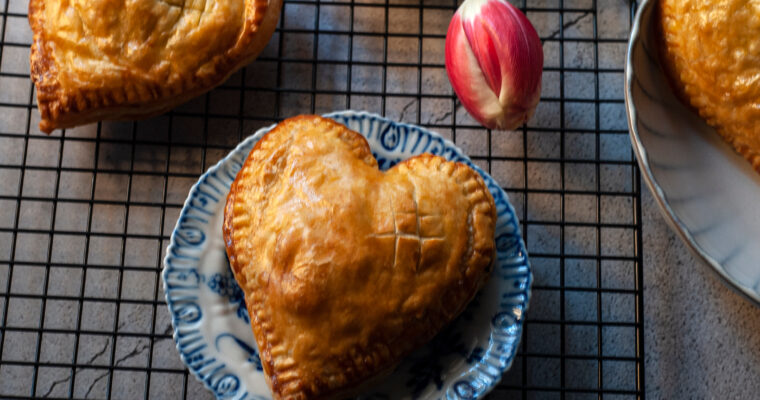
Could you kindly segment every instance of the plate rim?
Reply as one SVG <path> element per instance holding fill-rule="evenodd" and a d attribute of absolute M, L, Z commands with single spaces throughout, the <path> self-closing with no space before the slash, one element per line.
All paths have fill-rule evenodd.
<path fill-rule="evenodd" d="M 515 359 L 519 346 L 523 339 L 523 333 L 525 321 L 525 314 L 529 308 L 532 292 L 533 272 L 517 214 L 510 200 L 508 195 L 492 176 L 473 163 L 471 159 L 453 142 L 434 131 L 418 125 L 403 122 L 399 122 L 372 112 L 346 109 L 322 114 L 322 117 L 331 119 L 355 116 L 374 119 L 410 129 L 414 129 L 442 140 L 445 146 L 452 149 L 457 157 L 466 162 L 480 174 L 485 174 L 495 183 L 504 196 L 505 202 L 514 224 L 518 238 L 516 245 L 522 253 L 527 274 L 525 280 L 524 299 L 521 310 L 522 318 L 516 319 L 515 323 L 519 329 L 519 335 L 515 343 L 515 349 L 508 364 L 500 372 L 499 378 L 484 386 L 473 399 L 482 398 L 492 391 L 501 381 L 504 373 L 508 371 Z M 278 123 L 274 123 L 258 129 L 250 135 L 244 138 L 220 160 L 206 170 L 190 188 L 171 234 L 169 244 L 162 262 L 163 269 L 161 273 L 164 294 L 173 330 L 172 338 L 185 368 L 200 382 L 218 398 L 216 391 L 207 381 L 199 376 L 199 372 L 189 368 L 183 352 L 179 349 L 177 321 L 177 315 L 172 311 L 170 295 L 173 289 L 167 287 L 166 275 L 170 269 L 173 248 L 177 247 L 176 238 L 176 232 L 187 213 L 188 206 L 204 180 L 211 172 L 215 172 L 246 146 L 249 139 L 262 132 L 266 133 L 272 130 Z"/>
<path fill-rule="evenodd" d="M 663 190 L 654 176 L 649 166 L 648 153 L 640 138 L 636 122 L 638 117 L 632 94 L 633 80 L 635 76 L 632 56 L 634 48 L 641 38 L 640 34 L 643 15 L 657 3 L 653 0 L 642 0 L 637 11 L 631 30 L 626 52 L 625 75 L 624 84 L 625 88 L 624 95 L 629 133 L 629 137 L 633 147 L 641 174 L 645 183 L 651 191 L 661 213 L 670 228 L 678 235 L 696 257 L 711 268 L 724 283 L 728 287 L 744 297 L 756 306 L 760 307 L 760 294 L 743 284 L 733 277 L 729 275 L 721 264 L 697 243 L 689 230 L 671 207 Z"/>

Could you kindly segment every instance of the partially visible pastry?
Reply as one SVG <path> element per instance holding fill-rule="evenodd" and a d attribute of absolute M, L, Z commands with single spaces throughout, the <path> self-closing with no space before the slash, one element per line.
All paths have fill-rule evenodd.
<path fill-rule="evenodd" d="M 695 108 L 708 124 L 716 128 L 721 135 L 760 172 L 760 3 L 755 1 L 737 0 L 660 0 L 659 13 L 663 39 L 662 57 L 664 66 L 682 99 Z"/>
<path fill-rule="evenodd" d="M 496 218 L 494 201 L 481 176 L 468 166 L 431 155 L 421 155 L 402 162 L 387 171 L 380 171 L 364 137 L 333 121 L 315 116 L 300 116 L 283 121 L 261 139 L 249 155 L 231 187 L 225 209 L 223 231 L 226 248 L 236 280 L 243 289 L 265 374 L 275 399 L 318 399 L 345 396 L 356 391 L 369 380 L 391 369 L 404 356 L 427 341 L 461 312 L 488 278 L 495 253 L 494 228 Z"/>
<path fill-rule="evenodd" d="M 31 52 L 31 78 L 35 83 L 41 120 L 40 129 L 45 132 L 106 119 L 130 119 L 160 114 L 222 83 L 230 74 L 253 60 L 263 49 L 273 33 L 279 17 L 282 0 L 29 0 L 29 20 L 34 36 Z"/>

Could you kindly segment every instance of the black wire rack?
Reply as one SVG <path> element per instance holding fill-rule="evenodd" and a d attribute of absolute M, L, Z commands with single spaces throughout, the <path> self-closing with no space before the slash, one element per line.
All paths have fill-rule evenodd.
<path fill-rule="evenodd" d="M 263 54 L 220 87 L 160 117 L 138 122 L 106 122 L 46 135 L 39 132 L 35 93 L 29 78 L 28 52 L 31 41 L 26 0 L 3 0 L 0 18 L 0 391 L 2 398 L 213 398 L 187 371 L 175 351 L 160 278 L 163 254 L 187 192 L 198 176 L 256 129 L 295 114 L 364 109 L 433 129 L 451 139 L 503 185 L 518 213 L 532 262 L 535 284 L 519 353 L 491 398 L 644 398 L 641 196 L 640 178 L 628 141 L 623 100 L 623 69 L 628 31 L 637 5 L 625 0 L 529 0 L 516 3 L 535 24 L 544 44 L 545 60 L 542 100 L 532 121 L 514 132 L 485 131 L 460 107 L 448 84 L 443 64 L 445 31 L 458 2 L 446 0 L 285 0 L 279 27 Z"/>

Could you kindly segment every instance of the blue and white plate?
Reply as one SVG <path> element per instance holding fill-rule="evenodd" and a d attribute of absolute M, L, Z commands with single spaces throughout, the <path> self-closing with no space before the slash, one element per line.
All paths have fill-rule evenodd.
<path fill-rule="evenodd" d="M 406 358 L 391 375 L 370 390 L 363 399 L 480 399 L 498 384 L 504 371 L 511 365 L 517 350 L 530 294 L 531 273 L 517 218 L 506 194 L 490 176 L 472 163 L 454 144 L 435 133 L 420 127 L 391 121 L 377 115 L 364 112 L 344 111 L 325 115 L 366 136 L 381 169 L 387 169 L 403 159 L 426 152 L 468 164 L 483 176 L 495 200 L 498 216 L 496 230 L 497 258 L 493 276 L 460 317 L 429 343 Z M 258 140 L 273 127 L 261 129 L 237 146 L 230 154 L 206 172 L 192 188 L 171 237 L 163 273 L 165 293 L 174 328 L 174 338 L 182 359 L 192 373 L 221 399 L 271 399 L 271 394 L 266 384 L 242 293 L 231 273 L 222 237 L 223 206 L 231 184 L 248 154 Z"/>

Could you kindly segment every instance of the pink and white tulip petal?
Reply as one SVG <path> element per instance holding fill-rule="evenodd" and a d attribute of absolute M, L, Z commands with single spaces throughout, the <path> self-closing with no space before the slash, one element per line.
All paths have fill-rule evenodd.
<path fill-rule="evenodd" d="M 448 29 L 445 46 L 445 65 L 452 86 L 465 109 L 484 126 L 494 129 L 514 129 L 529 119 L 533 113 L 540 98 L 543 57 L 542 44 L 533 26 L 521 11 L 504 0 L 465 0 L 454 15 Z"/>

